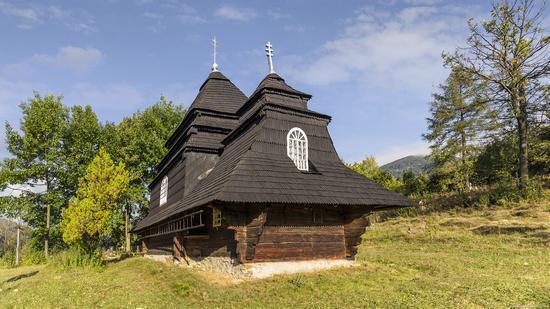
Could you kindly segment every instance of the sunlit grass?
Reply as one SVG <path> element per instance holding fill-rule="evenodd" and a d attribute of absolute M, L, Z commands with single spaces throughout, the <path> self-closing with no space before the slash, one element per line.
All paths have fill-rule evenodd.
<path fill-rule="evenodd" d="M 550 306 L 550 208 L 548 204 L 538 205 L 518 205 L 513 208 L 459 211 L 417 217 L 396 219 L 376 224 L 366 233 L 358 255 L 356 267 L 305 274 L 279 276 L 263 280 L 246 280 L 239 283 L 217 274 L 188 270 L 139 258 L 133 258 L 111 264 L 101 269 L 75 269 L 63 270 L 49 266 L 37 266 L 0 270 L 0 307 L 55 307 L 202 308 L 354 308 L 377 307 L 458 307 L 462 308 L 483 307 Z"/>

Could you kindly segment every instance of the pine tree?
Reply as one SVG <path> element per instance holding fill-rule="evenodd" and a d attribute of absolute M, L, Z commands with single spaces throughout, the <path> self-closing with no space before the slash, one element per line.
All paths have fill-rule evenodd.
<path fill-rule="evenodd" d="M 466 48 L 460 49 L 454 54 L 446 56 L 447 63 L 456 66 L 461 66 L 475 78 L 486 82 L 493 101 L 493 110 L 497 115 L 497 119 L 502 120 L 501 130 L 505 132 L 511 127 L 517 136 L 518 166 L 518 174 L 521 193 L 525 195 L 529 176 L 528 138 L 529 134 L 529 128 L 543 111 L 543 99 L 546 88 L 544 84 L 550 75 L 550 36 L 544 32 L 542 25 L 544 21 L 544 4 L 539 5 L 536 0 L 527 0 L 511 1 L 503 0 L 494 4 L 491 13 L 491 18 L 480 23 L 475 22 L 472 18 L 469 22 L 470 30 Z"/>
<path fill-rule="evenodd" d="M 483 97 L 484 93 L 484 85 L 475 81 L 470 74 L 459 67 L 454 67 L 445 83 L 439 86 L 439 92 L 433 94 L 433 100 L 430 105 L 431 117 L 427 119 L 428 123 L 428 131 L 423 137 L 431 143 L 431 155 L 437 174 L 445 174 L 450 185 L 461 191 L 466 190 L 470 187 L 471 177 L 473 173 L 473 166 L 478 145 L 477 141 L 483 129 L 484 115 L 486 108 L 486 101 Z"/>

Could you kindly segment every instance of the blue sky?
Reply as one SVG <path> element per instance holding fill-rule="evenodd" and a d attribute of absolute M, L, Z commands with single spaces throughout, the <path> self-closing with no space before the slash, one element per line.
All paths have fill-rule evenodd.
<path fill-rule="evenodd" d="M 102 120 L 116 121 L 157 101 L 161 93 L 182 106 L 189 106 L 209 71 L 212 61 L 211 37 L 216 36 L 219 42 L 218 59 L 220 70 L 248 96 L 267 73 L 267 63 L 264 51 L 266 41 L 271 41 L 275 49 L 274 68 L 291 86 L 314 95 L 309 104 L 310 109 L 333 116 L 330 131 L 339 154 L 345 161 L 356 161 L 373 154 L 381 164 L 406 155 L 427 153 L 427 146 L 420 136 L 425 130 L 430 95 L 447 74 L 441 63 L 441 51 L 451 51 L 466 40 L 468 17 L 482 18 L 488 14 L 490 3 L 428 0 L 376 1 L 236 1 L 116 1 L 38 1 L 32 2 L 0 0 L 0 121 L 17 124 L 20 114 L 18 104 L 31 96 L 33 91 L 63 95 L 65 104 L 90 104 Z M 6 155 L 4 138 L 0 143 L 0 157 Z"/>

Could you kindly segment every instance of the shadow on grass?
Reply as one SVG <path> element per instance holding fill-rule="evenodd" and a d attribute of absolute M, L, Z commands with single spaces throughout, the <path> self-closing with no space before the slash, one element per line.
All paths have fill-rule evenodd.
<path fill-rule="evenodd" d="M 138 256 L 142 256 L 144 254 L 138 253 L 123 253 L 121 254 L 120 254 L 104 257 L 103 260 L 106 264 L 110 264 L 120 262 L 124 260 L 129 258 Z"/>
<path fill-rule="evenodd" d="M 507 227 L 495 226 L 481 226 L 472 230 L 474 233 L 482 235 L 497 234 L 512 234 L 516 233 L 525 234 L 530 232 L 534 232 L 539 231 L 544 229 L 539 227 L 521 226 L 511 226 Z"/>
<path fill-rule="evenodd" d="M 39 271 L 36 271 L 25 274 L 23 274 L 16 276 L 15 276 L 6 280 L 6 283 L 14 282 L 22 279 L 36 275 Z"/>

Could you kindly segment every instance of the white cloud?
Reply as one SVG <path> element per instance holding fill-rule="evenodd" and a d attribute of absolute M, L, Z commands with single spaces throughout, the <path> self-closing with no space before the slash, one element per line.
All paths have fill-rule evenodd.
<path fill-rule="evenodd" d="M 413 6 L 394 12 L 378 11 L 372 8 L 365 8 L 348 21 L 339 38 L 327 42 L 311 56 L 314 60 L 301 66 L 290 65 L 292 75 L 303 82 L 318 85 L 325 85 L 337 82 L 344 82 L 353 78 L 386 83 L 397 82 L 409 85 L 421 85 L 431 87 L 435 81 L 439 81 L 446 72 L 442 66 L 441 55 L 443 50 L 451 51 L 463 40 L 466 29 L 466 21 L 468 13 L 466 9 L 461 10 L 451 7 Z"/>
<path fill-rule="evenodd" d="M 247 21 L 252 19 L 256 17 L 257 15 L 256 11 L 250 8 L 238 8 L 227 5 L 224 5 L 215 10 L 214 15 L 220 17 L 224 19 L 239 21 Z"/>
<path fill-rule="evenodd" d="M 16 25 L 19 29 L 28 30 L 39 24 L 47 24 L 49 23 L 60 24 L 73 31 L 87 33 L 96 31 L 93 17 L 85 11 L 79 10 L 76 12 L 61 7 L 53 6 L 48 7 L 39 5 L 25 6 L 19 6 L 0 0 L 0 14 L 14 17 L 20 20 Z"/>
<path fill-rule="evenodd" d="M 22 8 L 24 7 L 18 7 L 4 1 L 0 1 L 0 12 L 5 15 L 12 16 L 23 19 L 29 21 L 36 22 L 40 22 L 39 13 L 35 8 L 28 7 Z"/>
<path fill-rule="evenodd" d="M 178 3 L 172 5 L 173 9 L 177 12 L 176 17 L 183 23 L 188 24 L 205 23 L 206 19 L 199 15 L 199 14 L 196 9 L 186 4 Z"/>
<path fill-rule="evenodd" d="M 67 9 L 55 6 L 51 6 L 46 9 L 48 18 L 52 21 L 59 23 L 72 30 L 78 32 L 88 33 L 96 31 L 94 19 L 90 15 L 83 11 L 78 13 L 78 14 L 72 11 Z"/>
<path fill-rule="evenodd" d="M 18 63 L 7 65 L 1 70 L 8 75 L 23 74 L 33 72 L 36 65 L 47 65 L 55 68 L 68 69 L 79 73 L 87 71 L 99 64 L 103 60 L 105 56 L 100 50 L 93 48 L 84 48 L 72 46 L 66 46 L 58 49 L 58 51 L 54 54 L 36 54 L 29 58 Z"/>
<path fill-rule="evenodd" d="M 104 57 L 103 53 L 99 50 L 94 48 L 83 48 L 71 46 L 67 46 L 59 49 L 55 55 L 35 55 L 34 58 L 38 61 L 56 67 L 61 67 L 70 69 L 79 72 L 86 71 L 97 65 Z"/>

